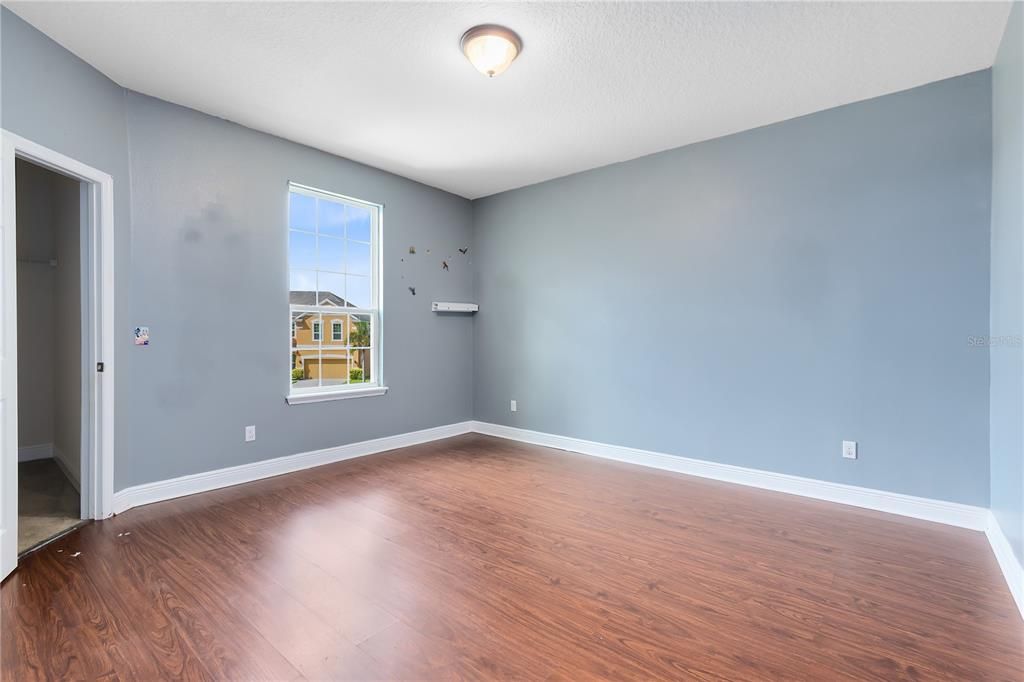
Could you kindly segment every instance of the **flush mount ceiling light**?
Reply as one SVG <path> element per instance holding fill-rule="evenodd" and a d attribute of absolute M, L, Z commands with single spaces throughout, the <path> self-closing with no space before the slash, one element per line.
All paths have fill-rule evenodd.
<path fill-rule="evenodd" d="M 464 33 L 460 42 L 462 50 L 467 58 L 477 70 L 491 78 L 504 72 L 522 51 L 522 41 L 514 31 L 501 26 L 489 24 L 473 27 Z"/>

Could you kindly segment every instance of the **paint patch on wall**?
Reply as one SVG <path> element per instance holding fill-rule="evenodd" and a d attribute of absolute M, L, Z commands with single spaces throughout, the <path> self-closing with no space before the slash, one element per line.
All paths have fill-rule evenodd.
<path fill-rule="evenodd" d="M 148 327 L 139 326 L 134 329 L 134 345 L 149 346 L 149 337 L 150 333 Z"/>

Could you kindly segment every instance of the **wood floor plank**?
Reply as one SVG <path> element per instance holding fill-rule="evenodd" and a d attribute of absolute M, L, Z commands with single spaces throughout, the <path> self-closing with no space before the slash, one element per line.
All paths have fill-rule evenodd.
<path fill-rule="evenodd" d="M 377 679 L 1014 680 L 1024 680 L 1024 627 L 983 534 L 885 514 L 626 465 L 473 434 L 138 508 L 110 520 L 91 524 L 29 557 L 0 589 L 0 668 L 4 679 Z"/>

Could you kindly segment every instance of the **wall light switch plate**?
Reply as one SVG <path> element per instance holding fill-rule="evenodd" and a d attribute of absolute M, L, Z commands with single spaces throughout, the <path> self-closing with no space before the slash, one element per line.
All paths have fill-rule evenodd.
<path fill-rule="evenodd" d="M 842 457 L 849 459 L 857 459 L 857 443 L 854 441 L 843 441 L 842 448 Z"/>
<path fill-rule="evenodd" d="M 245 442 L 251 442 L 256 440 L 256 434 L 255 425 L 245 426 Z"/>
<path fill-rule="evenodd" d="M 517 412 L 517 401 L 515 400 L 511 400 L 510 403 L 510 411 L 513 412 Z"/>

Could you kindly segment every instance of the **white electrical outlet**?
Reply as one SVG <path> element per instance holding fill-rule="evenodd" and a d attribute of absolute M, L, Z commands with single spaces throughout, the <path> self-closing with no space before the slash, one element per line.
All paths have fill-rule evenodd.
<path fill-rule="evenodd" d="M 854 441 L 843 441 L 842 446 L 842 457 L 849 459 L 857 459 L 857 443 Z"/>
<path fill-rule="evenodd" d="M 255 425 L 250 425 L 245 427 L 245 442 L 251 442 L 256 440 L 256 429 Z"/>
<path fill-rule="evenodd" d="M 510 411 L 513 412 L 517 412 L 517 401 L 513 399 L 513 400 L 510 401 Z"/>

